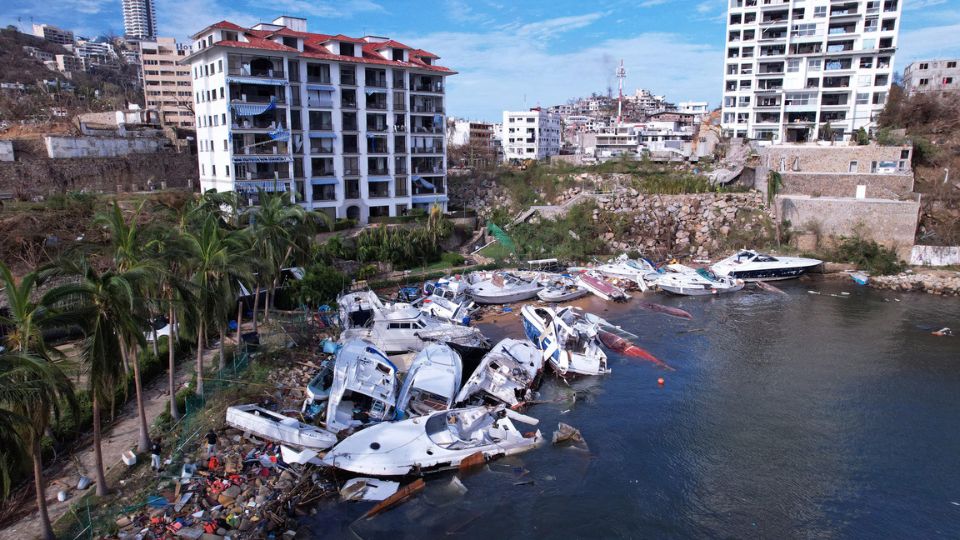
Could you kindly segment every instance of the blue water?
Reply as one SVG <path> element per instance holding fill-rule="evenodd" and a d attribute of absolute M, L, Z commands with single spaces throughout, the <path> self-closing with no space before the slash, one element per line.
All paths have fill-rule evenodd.
<path fill-rule="evenodd" d="M 610 375 L 566 384 L 549 377 L 541 389 L 541 399 L 559 401 L 531 407 L 527 412 L 541 420 L 540 428 L 548 438 L 560 420 L 581 429 L 590 450 L 546 445 L 532 452 L 491 463 L 486 469 L 460 479 L 468 491 L 460 496 L 450 485 L 454 472 L 428 477 L 428 488 L 413 500 L 371 520 L 354 521 L 373 504 L 324 502 L 310 521 L 308 537 L 381 538 L 960 538 L 960 337 L 935 337 L 930 332 L 946 325 L 960 331 L 960 301 L 923 295 L 873 291 L 847 282 L 794 281 L 780 285 L 789 296 L 753 291 L 717 298 L 680 298 L 646 294 L 644 299 L 684 308 L 694 316 L 692 322 L 589 298 L 581 305 L 642 336 L 638 343 L 676 369 L 672 373 L 612 354 Z M 523 337 L 517 312 L 504 325 L 478 324 L 492 337 Z M 845 290 L 850 297 L 831 297 Z"/>

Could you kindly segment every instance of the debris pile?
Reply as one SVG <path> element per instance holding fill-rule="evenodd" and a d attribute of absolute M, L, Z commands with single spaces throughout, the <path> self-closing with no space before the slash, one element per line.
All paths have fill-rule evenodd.
<path fill-rule="evenodd" d="M 932 294 L 946 296 L 960 296 L 960 273 L 945 271 L 930 271 L 928 272 L 906 272 L 889 276 L 881 276 L 870 279 L 869 285 L 876 288 L 900 291 L 909 291 L 926 292 Z"/>

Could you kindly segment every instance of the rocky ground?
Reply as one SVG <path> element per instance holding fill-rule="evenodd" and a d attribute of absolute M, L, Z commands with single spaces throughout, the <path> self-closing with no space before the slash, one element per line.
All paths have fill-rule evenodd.
<path fill-rule="evenodd" d="M 960 296 L 960 272 L 947 270 L 924 269 L 909 270 L 896 275 L 875 277 L 870 280 L 869 285 L 876 288 L 900 291 L 911 291 L 924 292 L 944 296 Z"/>

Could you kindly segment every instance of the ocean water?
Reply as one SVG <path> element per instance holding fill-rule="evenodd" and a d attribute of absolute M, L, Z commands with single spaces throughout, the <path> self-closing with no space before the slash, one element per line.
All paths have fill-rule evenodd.
<path fill-rule="evenodd" d="M 581 429 L 588 450 L 547 444 L 526 454 L 496 461 L 466 477 L 447 472 L 427 477 L 427 488 L 412 500 L 372 519 L 357 520 L 373 503 L 322 502 L 301 537 L 325 538 L 960 538 L 960 337 L 935 337 L 930 332 L 948 325 L 960 333 L 960 300 L 876 291 L 848 282 L 795 281 L 778 284 L 788 296 L 752 290 L 716 298 L 685 298 L 646 294 L 643 299 L 684 308 L 695 317 L 689 321 L 641 310 L 634 304 L 615 305 L 588 298 L 582 306 L 641 336 L 637 343 L 675 368 L 673 372 L 611 353 L 612 374 L 565 383 L 548 376 L 540 390 L 542 400 L 551 402 L 530 407 L 525 413 L 541 419 L 540 429 L 548 439 L 560 421 Z M 477 323 L 493 338 L 522 336 L 518 311 L 496 323 Z"/>

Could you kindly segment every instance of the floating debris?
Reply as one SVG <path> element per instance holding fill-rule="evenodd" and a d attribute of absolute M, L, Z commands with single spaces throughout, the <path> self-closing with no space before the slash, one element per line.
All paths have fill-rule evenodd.
<path fill-rule="evenodd" d="M 786 292 L 779 288 L 773 285 L 766 282 L 761 281 L 757 281 L 755 284 L 757 288 L 769 292 L 779 294 L 784 296 L 788 296 Z"/>
<path fill-rule="evenodd" d="M 579 449 L 588 450 L 586 442 L 579 430 L 568 424 L 561 422 L 558 425 L 558 430 L 553 433 L 552 443 L 556 445 L 558 444 L 569 443 L 573 446 Z"/>
<path fill-rule="evenodd" d="M 370 478 L 361 478 L 349 479 L 340 490 L 341 500 L 348 501 L 382 501 L 395 494 L 398 490 L 400 486 L 399 482 Z"/>
<path fill-rule="evenodd" d="M 688 312 L 682 309 L 646 301 L 638 301 L 637 304 L 640 308 L 650 311 L 664 314 L 683 319 L 692 320 L 693 316 Z"/>
<path fill-rule="evenodd" d="M 387 510 L 404 502 L 425 488 L 425 481 L 421 478 L 418 479 L 400 489 L 395 493 L 384 500 L 365 513 L 360 519 L 369 519 Z"/>

